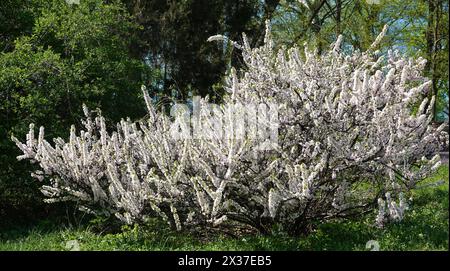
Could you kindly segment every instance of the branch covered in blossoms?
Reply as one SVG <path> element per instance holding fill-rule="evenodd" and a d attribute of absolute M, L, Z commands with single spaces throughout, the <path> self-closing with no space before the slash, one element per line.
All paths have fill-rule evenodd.
<path fill-rule="evenodd" d="M 225 86 L 227 93 L 222 105 L 208 106 L 208 98 L 197 99 L 198 111 L 180 105 L 171 117 L 155 109 L 144 87 L 143 91 L 149 115 L 140 121 L 121 120 L 114 131 L 108 131 L 102 114 L 94 115 L 85 107 L 84 128 L 78 132 L 72 126 L 68 142 L 58 137 L 52 144 L 44 139 L 44 127 L 40 130 L 36 140 L 32 124 L 25 143 L 13 138 L 23 153 L 18 159 L 29 159 L 39 164 L 40 169 L 32 174 L 41 181 L 48 176 L 50 181 L 41 187 L 49 202 L 73 200 L 78 202 L 83 210 L 101 215 L 114 215 L 125 223 L 141 223 L 148 217 L 159 217 L 178 230 L 196 225 L 217 227 L 237 222 L 250 226 L 264 233 L 270 233 L 274 225 L 281 225 L 288 233 L 297 234 L 308 230 L 312 222 L 359 215 L 379 208 L 376 224 L 382 226 L 388 221 L 401 221 L 408 206 L 403 196 L 439 166 L 439 156 L 433 156 L 439 149 L 439 138 L 447 137 L 444 124 L 434 129 L 431 124 L 434 99 L 424 98 L 431 84 L 422 75 L 425 63 L 423 59 L 407 59 L 394 50 L 384 56 L 376 49 L 387 28 L 376 39 L 368 51 L 345 54 L 341 51 L 342 36 L 322 56 L 307 49 L 301 51 L 296 47 L 275 49 L 268 24 L 264 46 L 252 49 L 244 34 L 242 44 L 232 43 L 241 50 L 246 69 L 239 71 L 232 69 Z M 411 105 L 420 104 L 416 114 L 411 114 Z M 217 35 L 208 40 L 226 40 L 224 36 Z"/>

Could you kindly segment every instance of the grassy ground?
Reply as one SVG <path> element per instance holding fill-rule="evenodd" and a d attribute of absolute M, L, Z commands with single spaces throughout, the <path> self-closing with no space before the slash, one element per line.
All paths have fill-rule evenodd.
<path fill-rule="evenodd" d="M 307 237 L 294 238 L 281 235 L 269 237 L 259 236 L 247 236 L 236 238 L 221 236 L 210 236 L 207 242 L 202 242 L 195 236 L 183 233 L 176 233 L 166 230 L 153 230 L 138 228 L 127 228 L 123 232 L 114 234 L 101 234 L 95 233 L 88 227 L 79 227 L 75 228 L 57 226 L 44 222 L 31 228 L 22 228 L 0 232 L 0 250 L 71 250 L 68 241 L 76 240 L 81 250 L 334 250 L 367 250 L 366 243 L 370 240 L 376 240 L 379 244 L 380 250 L 449 250 L 449 185 L 448 181 L 449 171 L 448 166 L 442 166 L 434 176 L 427 179 L 421 184 L 433 184 L 440 180 L 445 180 L 439 186 L 431 185 L 413 192 L 414 201 L 405 219 L 400 223 L 390 225 L 383 230 L 373 227 L 374 214 L 354 221 L 333 222 L 320 225 L 317 230 Z"/>

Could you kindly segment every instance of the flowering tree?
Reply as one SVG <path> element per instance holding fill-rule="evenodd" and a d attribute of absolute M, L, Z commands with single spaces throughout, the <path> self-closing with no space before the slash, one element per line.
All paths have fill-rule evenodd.
<path fill-rule="evenodd" d="M 85 107 L 84 128 L 78 134 L 72 126 L 69 142 L 57 137 L 52 145 L 44 139 L 44 127 L 36 140 L 32 124 L 25 144 L 12 137 L 23 153 L 18 159 L 28 159 L 38 163 L 41 169 L 32 174 L 40 180 L 50 176 L 50 183 L 41 187 L 49 202 L 75 199 L 85 211 L 106 215 L 113 214 L 126 223 L 143 222 L 146 217 L 159 216 L 176 229 L 193 225 L 218 226 L 238 222 L 252 227 L 263 233 L 270 233 L 277 224 L 292 235 L 308 231 L 312 222 L 352 216 L 370 212 L 378 207 L 377 225 L 382 226 L 389 220 L 398 221 L 402 219 L 407 208 L 406 195 L 418 182 L 439 166 L 439 156 L 429 157 L 439 149 L 439 137 L 446 136 L 443 125 L 435 129 L 430 125 L 434 100 L 423 98 L 431 83 L 421 76 L 425 63 L 423 59 L 406 59 L 397 52 L 389 51 L 385 59 L 376 49 L 387 28 L 380 34 L 367 52 L 355 52 L 346 56 L 341 49 L 342 37 L 323 55 L 305 49 L 303 54 L 295 47 L 275 50 L 268 23 L 265 42 L 260 48 L 251 48 L 243 34 L 243 44 L 231 43 L 242 51 L 246 69 L 239 73 L 233 70 L 227 79 L 225 103 L 214 107 L 206 106 L 208 98 L 196 100 L 202 107 L 189 120 L 190 111 L 183 107 L 173 111 L 175 119 L 155 110 L 144 87 L 143 91 L 149 113 L 146 118 L 137 122 L 122 120 L 115 131 L 107 131 L 104 119 L 99 113 L 94 119 Z M 411 106 L 420 103 L 418 111 L 411 115 Z M 270 105 L 270 109 L 261 113 L 259 105 Z M 223 36 L 217 35 L 208 40 L 224 40 Z"/>

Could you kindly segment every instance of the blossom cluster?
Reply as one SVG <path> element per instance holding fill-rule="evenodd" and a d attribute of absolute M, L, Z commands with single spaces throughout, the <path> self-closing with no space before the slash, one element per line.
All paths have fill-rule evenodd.
<path fill-rule="evenodd" d="M 44 139 L 44 128 L 41 127 L 36 139 L 32 124 L 25 143 L 13 138 L 23 153 L 18 159 L 29 159 L 38 163 L 41 168 L 32 175 L 41 180 L 48 176 L 50 181 L 41 187 L 49 202 L 72 200 L 77 201 L 83 210 L 101 215 L 114 215 L 126 223 L 140 223 L 148 217 L 160 217 L 176 229 L 197 225 L 214 227 L 238 222 L 268 234 L 276 223 L 289 233 L 296 234 L 307 231 L 312 222 L 359 215 L 380 208 L 376 221 L 381 227 L 386 221 L 400 221 L 408 207 L 402 196 L 440 165 L 439 155 L 432 156 L 439 150 L 439 137 L 449 137 L 445 132 L 445 124 L 435 128 L 431 124 L 434 99 L 425 98 L 431 82 L 421 76 L 425 63 L 423 59 L 407 59 L 394 50 L 384 54 L 376 50 L 386 27 L 367 51 L 345 54 L 341 48 L 342 36 L 322 55 L 307 49 L 301 51 L 296 47 L 275 49 L 268 23 L 265 40 L 261 47 L 251 48 L 244 34 L 242 44 L 231 42 L 242 51 L 245 69 L 239 72 L 233 69 L 227 78 L 224 104 L 216 106 L 215 116 L 223 120 L 220 131 L 214 128 L 210 110 L 201 109 L 195 121 L 201 123 L 203 137 L 173 137 L 173 122 L 181 131 L 189 130 L 194 123 L 181 121 L 182 115 L 171 117 L 155 109 L 144 86 L 143 91 L 149 114 L 140 121 L 121 120 L 114 130 L 107 130 L 104 117 L 100 114 L 94 115 L 85 107 L 84 128 L 78 132 L 72 127 L 68 142 L 56 137 L 53 145 Z M 259 136 L 254 134 L 243 137 L 219 135 L 225 130 L 231 135 L 242 132 L 234 120 L 239 112 L 227 110 L 227 105 L 275 104 L 277 117 L 263 124 L 268 130 L 277 130 L 277 142 L 267 141 L 270 147 L 260 148 L 262 143 Z M 411 108 L 416 104 L 420 105 L 416 113 L 412 114 Z M 225 38 L 217 35 L 209 39 L 213 41 Z M 208 103 L 208 97 L 200 99 L 200 103 Z M 253 125 L 250 121 L 243 126 Z M 394 198 L 400 198 L 398 205 Z"/>

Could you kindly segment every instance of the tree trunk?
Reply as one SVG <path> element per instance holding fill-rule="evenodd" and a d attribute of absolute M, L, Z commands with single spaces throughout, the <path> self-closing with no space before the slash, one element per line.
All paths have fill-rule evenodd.
<path fill-rule="evenodd" d="M 431 88 L 427 96 L 431 99 L 434 95 L 437 99 L 438 85 L 437 87 L 438 79 L 436 71 L 437 67 L 437 54 L 439 38 L 439 18 L 440 20 L 439 12 L 440 0 L 428 0 L 428 15 L 426 35 L 427 53 L 427 64 L 425 70 L 428 76 L 432 80 Z M 436 110 L 436 106 L 433 106 L 433 120 L 435 120 L 437 114 Z"/>
<path fill-rule="evenodd" d="M 341 0 L 336 0 L 336 36 L 339 36 L 341 33 L 341 15 L 342 5 Z"/>

